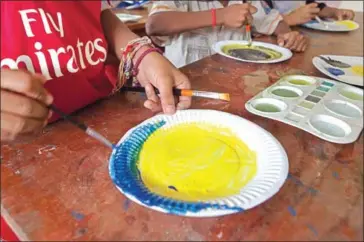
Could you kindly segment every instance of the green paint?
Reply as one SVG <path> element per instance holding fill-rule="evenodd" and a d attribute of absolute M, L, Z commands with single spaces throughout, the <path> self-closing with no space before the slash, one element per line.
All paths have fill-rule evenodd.
<path fill-rule="evenodd" d="M 336 84 L 330 82 L 324 81 L 322 84 L 322 85 L 330 87 L 332 87 Z"/>
<path fill-rule="evenodd" d="M 309 109 L 311 109 L 316 105 L 310 102 L 304 101 L 300 103 L 299 106 Z"/>
<path fill-rule="evenodd" d="M 280 108 L 274 105 L 270 104 L 262 103 L 263 104 L 258 104 L 254 106 L 255 109 L 263 112 L 267 112 L 274 113 L 282 111 L 280 109 Z"/>
<path fill-rule="evenodd" d="M 323 86 L 320 86 L 316 89 L 322 91 L 327 92 L 331 89 L 328 88 Z"/>
<path fill-rule="evenodd" d="M 291 90 L 282 88 L 279 88 L 272 91 L 273 94 L 281 97 L 285 97 L 290 98 L 299 97 L 299 94 Z"/>
<path fill-rule="evenodd" d="M 311 93 L 311 94 L 315 96 L 322 97 L 323 97 L 327 94 L 326 93 L 318 91 L 317 92 L 316 90 Z"/>
<path fill-rule="evenodd" d="M 343 90 L 339 93 L 342 95 L 347 98 L 352 100 L 363 101 L 363 94 L 358 93 L 346 90 Z"/>
<path fill-rule="evenodd" d="M 282 57 L 282 53 L 276 51 L 272 49 L 261 46 L 257 46 L 251 45 L 251 46 L 239 44 L 229 44 L 231 45 L 226 45 L 222 47 L 223 54 L 224 53 L 228 55 L 231 55 L 231 51 L 235 50 L 248 49 L 259 51 L 260 51 L 269 56 L 266 60 L 271 60 L 278 59 Z M 243 59 L 245 58 L 240 58 Z"/>
<path fill-rule="evenodd" d="M 321 99 L 317 97 L 309 95 L 309 96 L 306 97 L 306 100 L 314 103 L 318 103 Z"/>
<path fill-rule="evenodd" d="M 309 85 L 313 84 L 312 83 L 308 81 L 304 80 L 297 79 L 293 80 L 290 80 L 289 83 L 296 85 L 304 86 Z"/>

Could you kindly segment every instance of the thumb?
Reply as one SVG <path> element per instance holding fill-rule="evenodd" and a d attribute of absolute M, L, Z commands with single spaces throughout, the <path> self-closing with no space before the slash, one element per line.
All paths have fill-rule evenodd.
<path fill-rule="evenodd" d="M 283 47 L 285 43 L 286 37 L 286 35 L 282 34 L 281 34 L 277 36 L 277 42 L 279 46 Z"/>

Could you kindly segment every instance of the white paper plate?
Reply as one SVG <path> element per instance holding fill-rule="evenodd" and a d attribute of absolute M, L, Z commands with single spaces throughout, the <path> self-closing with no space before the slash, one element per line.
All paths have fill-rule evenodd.
<path fill-rule="evenodd" d="M 323 24 L 320 23 L 315 20 L 312 21 L 302 25 L 304 26 L 304 27 L 317 30 L 332 32 L 346 32 L 353 31 L 359 28 L 359 24 L 353 21 L 347 20 L 348 21 L 354 24 L 356 26 L 353 28 L 349 28 L 346 26 L 342 24 L 339 24 L 340 21 L 325 21 L 323 20 L 324 23 L 326 23 L 327 27 Z"/>
<path fill-rule="evenodd" d="M 288 172 L 288 158 L 281 144 L 269 133 L 257 125 L 247 120 L 237 116 L 223 112 L 207 110 L 187 110 L 183 111 L 178 111 L 174 116 L 158 115 L 145 121 L 127 132 L 122 138 L 112 153 L 109 166 L 110 174 L 113 181 L 121 192 L 131 200 L 141 205 L 161 212 L 174 214 L 183 216 L 200 217 L 209 217 L 225 215 L 243 211 L 254 207 L 262 203 L 277 193 L 287 178 Z M 210 124 L 229 128 L 245 143 L 257 154 L 257 174 L 246 186 L 242 188 L 239 194 L 220 199 L 200 202 L 186 202 L 163 197 L 149 191 L 144 185 L 140 178 L 140 174 L 136 175 L 137 172 L 132 172 L 133 163 L 143 144 L 152 133 L 159 128 L 166 129 L 178 124 L 192 122 L 206 122 Z"/>
<path fill-rule="evenodd" d="M 222 41 L 218 42 L 213 45 L 213 50 L 217 53 L 223 56 L 240 61 L 244 62 L 259 63 L 276 63 L 285 61 L 291 58 L 292 56 L 292 52 L 288 49 L 281 47 L 277 45 L 261 42 L 253 41 L 252 44 L 254 46 L 260 46 L 272 49 L 281 53 L 282 53 L 282 57 L 278 59 L 261 61 L 244 60 L 239 58 L 233 57 L 224 53 L 222 50 L 223 47 L 227 45 L 234 44 L 238 44 L 245 45 L 249 43 L 246 41 L 236 41 L 228 40 L 226 41 Z"/>
<path fill-rule="evenodd" d="M 128 22 L 136 22 L 140 20 L 141 18 L 142 20 L 142 16 L 138 15 L 134 15 L 122 13 L 118 13 L 116 14 L 119 19 L 123 22 L 125 23 Z"/>
<path fill-rule="evenodd" d="M 354 73 L 351 69 L 352 68 L 340 68 L 332 66 L 327 63 L 323 60 L 318 57 L 314 57 L 312 61 L 314 66 L 322 73 L 332 78 L 337 80 L 348 84 L 360 86 L 364 86 L 363 83 L 363 76 L 359 76 Z M 362 67 L 364 63 L 364 59 L 363 57 L 353 56 L 346 56 L 326 55 L 321 55 L 326 58 L 330 57 L 332 59 L 344 62 L 352 66 L 361 65 Z M 331 73 L 326 69 L 331 67 L 332 68 L 343 70 L 342 71 L 346 73 L 343 75 L 335 75 Z"/>

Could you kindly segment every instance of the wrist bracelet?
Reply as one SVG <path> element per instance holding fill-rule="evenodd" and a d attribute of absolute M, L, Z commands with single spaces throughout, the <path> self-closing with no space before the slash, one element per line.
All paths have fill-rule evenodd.
<path fill-rule="evenodd" d="M 212 27 L 216 27 L 217 23 L 216 14 L 216 9 L 212 8 L 214 9 L 211 9 L 212 19 Z"/>

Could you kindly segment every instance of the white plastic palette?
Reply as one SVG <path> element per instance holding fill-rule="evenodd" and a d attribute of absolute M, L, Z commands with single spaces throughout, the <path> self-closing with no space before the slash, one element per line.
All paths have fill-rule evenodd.
<path fill-rule="evenodd" d="M 111 154 L 109 167 L 110 175 L 117 188 L 126 196 L 133 201 L 141 205 L 157 211 L 184 216 L 195 217 L 207 217 L 220 216 L 240 212 L 254 207 L 264 202 L 278 192 L 286 179 L 288 174 L 288 158 L 281 144 L 269 133 L 257 125 L 243 118 L 227 113 L 210 110 L 186 110 L 179 111 L 174 115 L 158 115 L 145 121 L 127 132 L 122 138 Z M 206 201 L 187 202 L 161 196 L 150 191 L 144 184 L 140 175 L 135 170 L 138 155 L 143 144 L 156 129 L 170 129 L 179 124 L 191 123 L 199 122 L 212 124 L 216 126 L 222 126 L 231 129 L 237 137 L 241 139 L 252 150 L 256 152 L 257 158 L 257 174 L 241 190 L 238 194 Z"/>
<path fill-rule="evenodd" d="M 354 142 L 360 134 L 363 128 L 363 90 L 346 84 L 327 79 L 315 77 L 294 75 L 296 76 L 286 76 L 248 101 L 245 106 L 248 111 L 257 115 L 286 123 L 306 131 L 329 142 L 345 144 Z"/>

